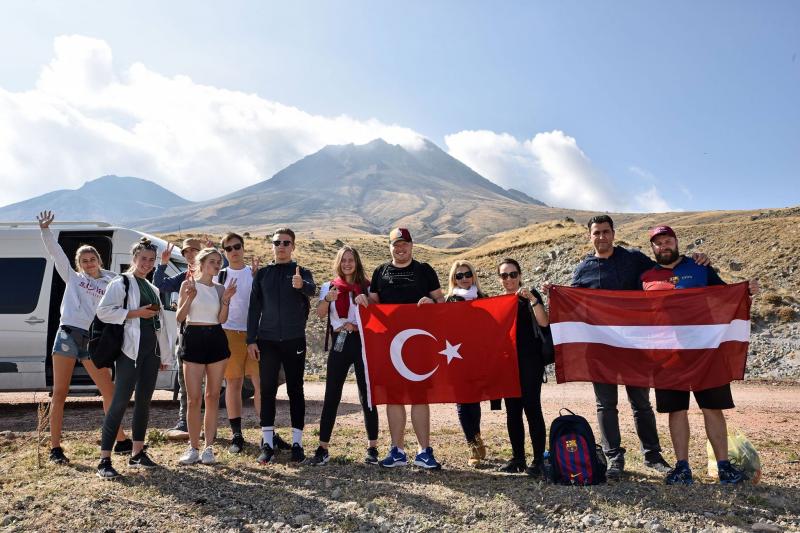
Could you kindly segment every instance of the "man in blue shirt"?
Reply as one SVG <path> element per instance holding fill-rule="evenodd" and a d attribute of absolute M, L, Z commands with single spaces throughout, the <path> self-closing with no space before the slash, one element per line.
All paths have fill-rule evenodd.
<path fill-rule="evenodd" d="M 651 228 L 649 232 L 652 250 L 658 264 L 641 274 L 642 289 L 647 290 L 669 290 L 711 286 L 726 284 L 710 266 L 699 265 L 679 252 L 677 236 L 671 227 L 662 225 Z M 694 392 L 695 399 L 703 414 L 707 436 L 713 448 L 717 462 L 720 482 L 724 484 L 740 483 L 746 479 L 744 473 L 732 466 L 728 458 L 727 426 L 723 410 L 734 408 L 730 384 Z M 688 417 L 689 391 L 656 389 L 657 412 L 669 414 L 669 426 L 676 457 L 676 465 L 665 478 L 666 484 L 692 484 L 693 478 L 688 459 L 690 427 Z M 751 295 L 759 291 L 758 280 L 751 280 Z"/>
<path fill-rule="evenodd" d="M 607 215 L 597 215 L 588 220 L 589 240 L 595 249 L 574 269 L 572 286 L 586 288 L 616 290 L 641 290 L 640 275 L 655 265 L 654 261 L 639 251 L 613 245 L 615 236 L 613 220 Z M 618 400 L 618 389 L 617 384 L 593 383 L 597 406 L 597 414 L 602 440 L 603 449 L 610 462 L 607 474 L 610 478 L 618 478 L 624 470 L 624 455 L 626 450 L 622 447 L 617 406 Z M 636 431 L 640 441 L 645 465 L 664 473 L 669 472 L 670 466 L 662 457 L 655 417 L 649 397 L 650 388 L 625 386 L 633 412 Z M 697 254 L 696 261 L 707 262 L 704 254 Z"/>

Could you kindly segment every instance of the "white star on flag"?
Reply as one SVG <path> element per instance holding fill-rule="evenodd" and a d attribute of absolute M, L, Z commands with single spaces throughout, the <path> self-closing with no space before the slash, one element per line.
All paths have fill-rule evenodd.
<path fill-rule="evenodd" d="M 453 358 L 463 359 L 457 350 L 461 347 L 461 343 L 453 345 L 446 339 L 446 348 L 438 353 L 447 356 L 447 364 L 449 365 Z"/>

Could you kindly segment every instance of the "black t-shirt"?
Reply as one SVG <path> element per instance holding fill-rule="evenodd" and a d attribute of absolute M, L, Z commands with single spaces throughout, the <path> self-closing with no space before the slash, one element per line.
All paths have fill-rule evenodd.
<path fill-rule="evenodd" d="M 438 276 L 429 264 L 413 260 L 408 266 L 401 268 L 396 267 L 390 262 L 382 265 L 375 269 L 371 279 L 370 292 L 375 293 L 379 296 L 381 303 L 404 304 L 416 303 L 423 297 L 429 297 L 431 292 L 441 288 Z"/>
<path fill-rule="evenodd" d="M 533 322 L 535 318 L 530 302 L 526 299 L 520 298 L 518 302 L 518 311 L 516 336 L 518 353 L 519 357 L 534 357 L 538 362 L 541 358 L 541 342 L 534 330 Z M 542 298 L 540 293 L 534 288 L 530 288 L 531 293 L 538 299 L 541 306 Z"/>

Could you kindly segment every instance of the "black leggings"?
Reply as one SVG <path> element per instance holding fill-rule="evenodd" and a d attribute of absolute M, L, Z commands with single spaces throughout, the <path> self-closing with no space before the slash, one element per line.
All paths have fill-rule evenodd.
<path fill-rule="evenodd" d="M 135 362 L 122 353 L 115 363 L 115 387 L 112 402 L 104 419 L 102 428 L 101 445 L 101 451 L 111 451 L 120 425 L 132 394 L 135 390 L 135 399 L 132 423 L 132 441 L 144 441 L 149 420 L 150 405 L 157 379 L 161 360 L 156 354 L 157 339 L 155 331 L 151 328 L 145 327 L 141 329 L 138 357 Z"/>
<path fill-rule="evenodd" d="M 541 389 L 544 370 L 542 366 L 530 356 L 519 358 L 519 367 L 522 398 L 505 398 L 508 432 L 512 447 L 513 458 L 525 461 L 525 432 L 523 420 L 523 411 L 527 419 L 533 448 L 534 460 L 542 460 L 545 450 L 546 430 L 541 405 Z"/>
<path fill-rule="evenodd" d="M 480 433 L 481 411 L 481 407 L 480 403 L 468 403 L 464 404 L 456 404 L 458 417 L 466 439 L 468 443 L 474 443 L 476 435 Z"/>
<path fill-rule="evenodd" d="M 276 408 L 276 396 L 279 383 L 279 372 L 282 365 L 285 372 L 287 391 L 289 397 L 291 424 L 292 428 L 302 430 L 304 426 L 305 409 L 304 388 L 304 370 L 306 358 L 306 338 L 277 341 L 257 340 L 260 353 L 259 367 L 260 375 L 261 397 L 260 423 L 262 427 L 274 427 Z"/>
<path fill-rule="evenodd" d="M 357 333 L 349 333 L 347 337 L 341 352 L 330 351 L 327 364 L 327 372 L 325 394 L 320 423 L 320 431 L 319 438 L 321 442 L 329 442 L 335 422 L 344 384 L 351 365 L 354 367 L 360 402 L 362 407 L 367 435 L 369 440 L 378 440 L 378 413 L 375 407 L 369 409 L 367 401 L 367 389 L 360 337 Z"/>

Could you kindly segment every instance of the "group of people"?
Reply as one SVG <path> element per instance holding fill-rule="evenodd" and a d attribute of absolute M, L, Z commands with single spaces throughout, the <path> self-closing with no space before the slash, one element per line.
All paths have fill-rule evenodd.
<path fill-rule="evenodd" d="M 162 250 L 161 263 L 156 269 L 157 248 L 145 238 L 133 246 L 130 270 L 121 276 L 103 270 L 100 256 L 92 246 L 77 249 L 74 270 L 48 228 L 54 214 L 44 211 L 39 217 L 43 240 L 67 286 L 62 304 L 60 329 L 53 349 L 54 385 L 50 424 L 52 444 L 50 459 L 57 463 L 68 462 L 60 443 L 64 403 L 74 363 L 81 360 L 103 396 L 104 418 L 98 476 L 107 480 L 120 475 L 111 465 L 111 453 L 130 454 L 130 467 L 154 467 L 144 443 L 150 403 L 158 370 L 174 364 L 173 351 L 178 353 L 181 406 L 174 433 L 188 433 L 189 445 L 178 460 L 182 465 L 214 464 L 219 396 L 224 377 L 226 408 L 232 434 L 230 454 L 244 451 L 241 392 L 245 376 L 253 382 L 261 432 L 259 464 L 272 464 L 280 450 L 289 450 L 291 462 L 322 466 L 330 460 L 329 447 L 346 376 L 353 366 L 368 438 L 364 462 L 392 469 L 410 463 L 405 447 L 406 405 L 385 406 L 391 441 L 387 455 L 381 460 L 378 448 L 378 413 L 367 401 L 367 384 L 357 321 L 358 307 L 384 303 L 424 305 L 484 298 L 475 267 L 467 261 L 457 260 L 450 268 L 446 295 L 433 268 L 413 258 L 413 240 L 408 228 L 394 228 L 389 235 L 390 261 L 378 266 L 368 278 L 357 249 L 343 245 L 334 258 L 332 280 L 317 288 L 312 273 L 294 260 L 295 232 L 282 227 L 272 234 L 273 261 L 259 269 L 259 263 L 245 264 L 245 239 L 233 232 L 223 236 L 219 248 L 195 239 L 186 239 L 181 249 L 189 270 L 169 279 L 164 272 L 173 247 Z M 520 262 L 508 257 L 497 264 L 496 273 L 505 294 L 518 295 L 516 338 L 521 396 L 503 399 L 512 456 L 499 470 L 543 478 L 546 429 L 541 403 L 541 388 L 545 377 L 544 332 L 550 323 L 542 293 L 524 286 Z M 641 252 L 614 245 L 614 221 L 607 215 L 597 215 L 588 221 L 588 236 L 594 250 L 575 268 L 571 285 L 593 289 L 644 290 L 678 289 L 723 283 L 704 254 L 680 255 L 676 233 L 666 225 L 649 230 L 653 260 Z M 667 484 L 687 484 L 693 481 L 689 460 L 689 392 L 656 390 L 657 412 L 667 413 L 676 462 L 673 467 L 663 458 L 648 388 L 626 387 L 646 466 L 664 473 Z M 305 421 L 304 371 L 306 359 L 306 323 L 314 305 L 331 341 L 317 448 L 307 460 L 303 445 Z M 734 407 L 729 384 L 715 389 L 693 393 L 705 419 L 706 433 L 717 457 L 720 482 L 739 483 L 746 477 L 728 461 L 727 430 L 723 410 Z M 619 428 L 617 385 L 594 383 L 598 422 L 610 478 L 621 476 L 626 466 Z M 87 353 L 88 327 L 95 315 L 103 322 L 125 324 L 124 356 L 117 360 L 115 383 L 107 370 L 94 368 Z M 456 404 L 470 465 L 478 466 L 486 459 L 487 449 L 481 435 L 481 404 Z M 410 406 L 410 416 L 418 447 L 412 464 L 431 471 L 441 468 L 430 441 L 430 407 L 419 404 Z M 284 441 L 275 430 L 277 388 L 285 380 L 289 401 L 292 443 Z M 179 293 L 177 309 L 178 332 L 165 329 L 159 290 Z M 132 439 L 127 438 L 120 423 L 131 396 L 135 392 Z M 534 457 L 527 463 L 524 419 L 527 423 Z M 752 294 L 759 290 L 756 280 L 750 282 Z M 501 399 L 491 402 L 493 409 L 501 407 Z"/>

